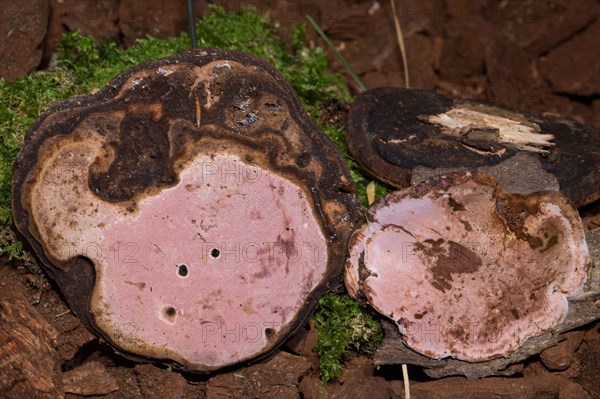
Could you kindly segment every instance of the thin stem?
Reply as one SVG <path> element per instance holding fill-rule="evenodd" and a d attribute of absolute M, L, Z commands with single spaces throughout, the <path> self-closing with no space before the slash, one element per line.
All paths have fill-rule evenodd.
<path fill-rule="evenodd" d="M 405 399 L 410 399 L 411 395 L 410 394 L 410 386 L 409 382 L 407 366 L 406 364 L 402 364 L 402 370 L 404 387 L 405 395 Z"/>
<path fill-rule="evenodd" d="M 366 91 L 367 88 L 356 73 L 354 71 L 350 65 L 339 52 L 324 33 L 313 19 L 309 16 L 306 16 L 307 19 L 313 27 L 317 33 L 318 33 L 328 46 L 334 53 L 355 81 L 362 91 Z"/>
<path fill-rule="evenodd" d="M 187 0 L 187 4 L 188 20 L 190 34 L 191 40 L 191 44 L 192 48 L 197 48 L 196 32 L 195 28 L 194 17 L 192 0 Z"/>
<path fill-rule="evenodd" d="M 394 21 L 395 25 L 397 40 L 402 58 L 404 73 L 405 86 L 407 89 L 410 87 L 408 66 L 405 47 L 400 22 L 397 13 L 395 4 L 395 0 L 390 0 L 392 8 Z"/>

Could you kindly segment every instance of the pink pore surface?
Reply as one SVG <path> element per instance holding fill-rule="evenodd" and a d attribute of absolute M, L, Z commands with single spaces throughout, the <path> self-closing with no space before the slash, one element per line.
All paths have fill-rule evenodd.
<path fill-rule="evenodd" d="M 210 369 L 236 363 L 264 352 L 297 315 L 313 289 L 322 282 L 328 261 L 326 243 L 319 224 L 303 191 L 290 181 L 259 167 L 248 165 L 234 155 L 198 156 L 180 174 L 178 184 L 139 201 L 137 211 L 127 212 L 122 204 L 104 202 L 88 191 L 78 192 L 82 182 L 87 181 L 87 166 L 94 158 L 75 144 L 49 162 L 45 176 L 61 175 L 58 168 L 63 160 L 80 156 L 82 176 L 66 177 L 57 185 L 40 184 L 33 189 L 32 204 L 40 215 L 36 223 L 54 227 L 40 229 L 40 236 L 57 240 L 45 249 L 53 257 L 67 259 L 73 256 L 87 256 L 95 265 L 97 276 L 90 307 L 98 327 L 116 344 L 125 350 L 144 355 L 175 360 L 191 368 Z M 61 231 L 58 239 L 50 236 L 50 231 Z"/>
<path fill-rule="evenodd" d="M 378 203 L 368 224 L 355 234 L 355 242 L 351 244 L 345 279 L 350 293 L 355 295 L 360 289 L 376 309 L 396 322 L 408 346 L 432 358 L 453 357 L 470 361 L 481 361 L 505 355 L 518 347 L 529 337 L 537 335 L 564 319 L 568 306 L 566 295 L 574 293 L 585 280 L 588 256 L 580 225 L 575 225 L 563 215 L 559 206 L 542 202 L 540 214 L 527 216 L 525 227 L 528 233 L 545 241 L 538 250 L 532 249 L 527 241 L 517 238 L 509 231 L 497 214 L 493 188 L 467 182 L 434 194 L 430 192 L 421 198 L 412 198 L 402 191 L 391 194 L 387 201 Z M 361 255 L 367 275 L 361 288 L 359 281 Z"/>

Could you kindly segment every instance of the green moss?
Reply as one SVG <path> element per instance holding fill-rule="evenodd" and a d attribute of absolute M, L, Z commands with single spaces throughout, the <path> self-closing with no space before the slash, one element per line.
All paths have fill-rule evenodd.
<path fill-rule="evenodd" d="M 138 63 L 171 55 L 185 48 L 185 40 L 183 36 L 166 41 L 153 38 L 147 38 L 139 39 L 136 45 L 124 50 L 119 48 L 118 44 L 111 40 L 103 40 L 96 42 L 93 38 L 81 35 L 78 31 L 66 34 L 58 49 L 57 66 L 54 70 L 63 69 L 68 72 L 78 89 L 79 94 L 88 93 L 95 89 L 102 87 L 104 84 L 124 70 Z"/>
<path fill-rule="evenodd" d="M 13 83 L 8 83 L 0 78 L 0 218 L 0 222 L 6 224 L 11 223 L 10 198 L 10 192 L 13 162 L 23 142 L 24 134 L 29 127 L 47 107 L 52 102 L 77 94 L 70 75 L 61 68 L 51 72 L 43 71 L 28 75 Z"/>
<path fill-rule="evenodd" d="M 375 199 L 380 197 L 393 190 L 390 186 L 366 175 L 364 171 L 353 158 L 349 152 L 346 142 L 345 133 L 343 130 L 331 125 L 321 126 L 326 135 L 332 140 L 340 150 L 345 159 L 351 174 L 353 180 L 356 186 L 359 197 L 363 206 L 368 207 L 366 188 L 369 183 L 373 181 L 375 185 Z"/>
<path fill-rule="evenodd" d="M 382 342 L 383 334 L 380 322 L 366 309 L 360 307 L 358 303 L 346 295 L 327 295 L 319 300 L 317 309 L 314 319 L 316 325 L 318 342 L 313 350 L 320 356 L 320 375 L 324 384 L 339 377 L 343 369 L 342 363 L 350 349 L 365 353 L 371 353 Z"/>
<path fill-rule="evenodd" d="M 7 255 L 11 259 L 23 259 L 25 254 L 23 250 L 23 244 L 17 239 L 15 234 L 9 227 L 4 225 L 0 225 L 0 256 Z"/>
<path fill-rule="evenodd" d="M 216 6 L 211 6 L 212 13 L 204 17 L 203 21 L 197 26 L 198 45 L 230 49 L 248 52 L 264 59 L 281 71 L 290 63 L 290 55 L 286 53 L 284 43 L 276 33 L 273 24 L 252 7 L 243 7 L 239 13 L 227 13 L 223 8 Z"/>

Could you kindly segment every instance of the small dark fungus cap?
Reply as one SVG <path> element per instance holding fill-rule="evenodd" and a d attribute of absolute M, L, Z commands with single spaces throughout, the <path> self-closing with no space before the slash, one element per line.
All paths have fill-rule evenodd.
<path fill-rule="evenodd" d="M 16 226 L 25 235 L 51 276 L 56 280 L 72 309 L 92 331 L 106 339 L 118 350 L 136 358 L 159 360 L 191 371 L 210 371 L 267 356 L 309 317 L 319 297 L 341 278 L 348 237 L 360 218 L 359 203 L 346 164 L 337 149 L 307 117 L 290 85 L 267 63 L 242 53 L 202 48 L 136 66 L 117 77 L 96 94 L 73 98 L 57 105 L 41 117 L 30 130 L 14 167 L 13 210 Z"/>
<path fill-rule="evenodd" d="M 537 156 L 546 171 L 556 176 L 562 193 L 578 207 L 600 199 L 600 132 L 596 129 L 556 115 L 533 116 L 479 103 L 453 100 L 429 91 L 394 88 L 379 88 L 365 92 L 358 96 L 350 112 L 347 140 L 350 151 L 357 161 L 370 173 L 381 180 L 399 188 L 409 187 L 414 169 L 421 168 L 445 170 L 450 169 L 485 169 L 506 161 L 522 151 Z M 523 175 L 523 180 L 528 179 L 527 170 L 515 168 L 514 173 Z"/>
<path fill-rule="evenodd" d="M 526 195 L 505 193 L 492 176 L 479 172 L 464 172 L 435 177 L 417 186 L 391 193 L 374 203 L 368 211 L 367 222 L 354 233 L 350 241 L 350 257 L 346 264 L 345 283 L 351 295 L 372 305 L 375 309 L 395 322 L 407 346 L 417 352 L 435 359 L 450 357 L 462 360 L 479 362 L 509 355 L 528 339 L 542 334 L 563 320 L 568 310 L 568 297 L 576 293 L 586 281 L 590 260 L 581 220 L 576 210 L 564 196 L 557 192 L 542 192 Z"/>

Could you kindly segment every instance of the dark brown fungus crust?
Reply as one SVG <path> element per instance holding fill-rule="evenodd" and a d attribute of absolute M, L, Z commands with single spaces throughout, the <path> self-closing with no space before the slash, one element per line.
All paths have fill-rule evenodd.
<path fill-rule="evenodd" d="M 307 117 L 290 85 L 268 64 L 244 53 L 202 48 L 136 66 L 117 77 L 96 94 L 77 97 L 57 105 L 41 116 L 25 137 L 25 145 L 14 166 L 13 197 L 14 220 L 64 294 L 71 308 L 93 332 L 109 341 L 116 349 L 136 358 L 158 360 L 192 371 L 211 371 L 267 356 L 310 316 L 318 298 L 340 280 L 349 234 L 360 218 L 358 199 L 346 165 L 336 148 Z"/>
<path fill-rule="evenodd" d="M 423 168 L 446 170 L 451 169 L 485 169 L 505 161 L 522 151 L 538 157 L 544 170 L 556 176 L 562 193 L 578 207 L 592 202 L 600 198 L 600 132 L 596 129 L 556 115 L 532 116 L 474 102 L 452 100 L 430 91 L 393 88 L 379 88 L 365 92 L 358 96 L 350 112 L 347 141 L 351 153 L 364 168 L 376 177 L 398 188 L 409 187 L 414 169 Z M 532 179 L 527 175 L 527 170 L 516 168 L 513 173 L 523 175 L 522 180 Z"/>
<path fill-rule="evenodd" d="M 435 177 L 417 186 L 386 195 L 369 208 L 366 223 L 355 232 L 350 240 L 350 257 L 346 264 L 345 281 L 351 296 L 365 300 L 381 313 L 396 323 L 407 347 L 432 359 L 452 358 L 470 362 L 480 362 L 509 356 L 529 339 L 541 335 L 563 321 L 569 309 L 567 300 L 581 289 L 587 277 L 590 259 L 581 221 L 576 210 L 562 194 L 555 192 L 534 193 L 526 196 L 505 193 L 492 176 L 478 172 L 462 172 Z"/>

